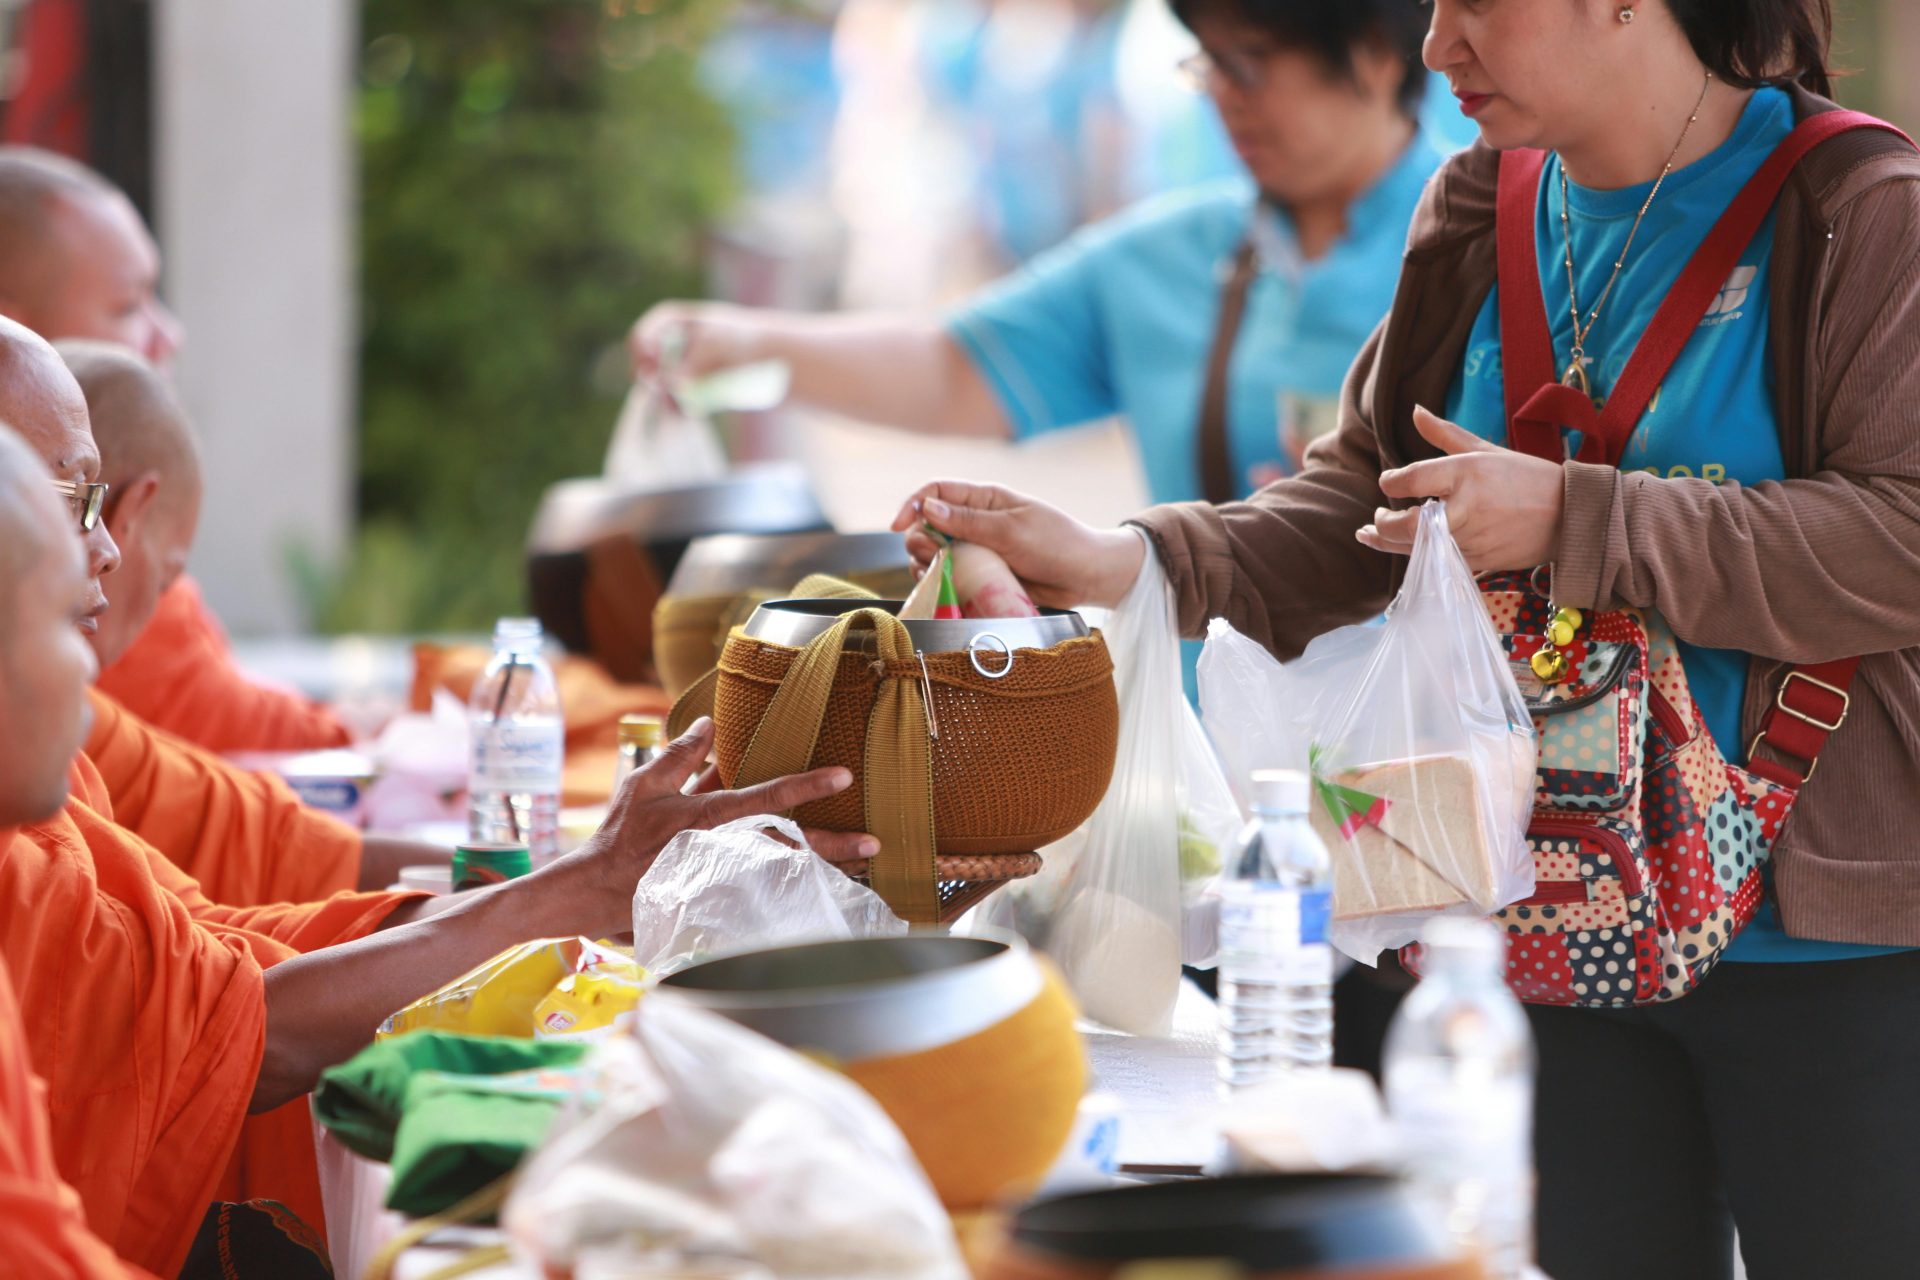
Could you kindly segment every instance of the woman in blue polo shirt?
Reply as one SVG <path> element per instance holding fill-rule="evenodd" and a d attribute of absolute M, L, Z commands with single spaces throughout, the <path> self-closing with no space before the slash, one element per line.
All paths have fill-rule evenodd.
<path fill-rule="evenodd" d="M 769 357 L 792 365 L 794 399 L 860 419 L 941 434 L 1016 439 L 1120 414 L 1131 425 L 1155 501 L 1238 497 L 1297 467 L 1300 451 L 1329 424 L 1341 379 L 1389 304 L 1416 199 L 1444 154 L 1418 122 L 1428 79 L 1418 60 L 1425 13 L 1407 0 L 1173 0 L 1173 9 L 1201 46 L 1181 69 L 1214 103 L 1247 176 L 1151 200 L 1081 232 L 945 316 L 792 314 L 707 303 L 661 303 L 635 324 L 631 340 L 638 369 L 652 373 L 669 346 L 689 376 Z"/>

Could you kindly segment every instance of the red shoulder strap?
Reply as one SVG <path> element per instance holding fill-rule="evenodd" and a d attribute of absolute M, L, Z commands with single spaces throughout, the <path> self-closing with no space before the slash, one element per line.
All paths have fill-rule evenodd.
<path fill-rule="evenodd" d="M 1501 156 L 1496 226 L 1505 397 L 1512 447 L 1556 462 L 1565 458 L 1560 424 L 1578 425 L 1584 432 L 1581 459 L 1616 464 L 1642 414 L 1767 217 L 1794 168 L 1818 145 L 1848 130 L 1872 128 L 1907 136 L 1894 126 L 1859 112 L 1835 111 L 1808 117 L 1781 143 L 1724 212 L 1661 305 L 1597 416 L 1570 401 L 1559 387 L 1538 269 L 1535 218 L 1544 152 L 1511 150 Z M 1768 780 L 1795 789 L 1811 777 L 1828 737 L 1842 725 L 1850 708 L 1850 687 L 1860 661 L 1859 657 L 1793 668 L 1784 680 L 1748 753 L 1748 769 Z"/>
<path fill-rule="evenodd" d="M 1500 156 L 1496 213 L 1497 278 L 1505 406 L 1511 433 L 1524 405 L 1538 388 L 1559 380 L 1551 344 L 1551 332 L 1538 273 L 1535 218 L 1539 186 L 1547 154 L 1539 150 L 1524 149 L 1506 151 Z M 1553 439 L 1509 439 L 1512 448 L 1559 462 L 1565 455 L 1556 431 Z"/>
<path fill-rule="evenodd" d="M 1602 457 L 1617 464 L 1639 419 L 1768 216 L 1789 176 L 1805 156 L 1821 143 L 1844 132 L 1863 128 L 1898 129 L 1864 113 L 1837 111 L 1808 117 L 1779 145 L 1724 212 L 1657 311 L 1600 413 L 1598 428 Z"/>

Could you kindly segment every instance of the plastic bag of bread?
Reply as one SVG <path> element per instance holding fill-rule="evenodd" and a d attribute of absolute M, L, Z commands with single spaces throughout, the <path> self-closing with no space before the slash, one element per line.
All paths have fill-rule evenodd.
<path fill-rule="evenodd" d="M 1293 668 L 1313 697 L 1309 710 L 1315 795 L 1310 817 L 1333 856 L 1335 906 L 1331 940 L 1345 952 L 1370 964 L 1379 951 L 1415 941 L 1425 920 L 1438 913 L 1484 916 L 1533 893 L 1533 861 L 1524 837 L 1532 805 L 1536 742 L 1529 712 L 1487 614 L 1472 574 L 1449 533 L 1443 503 L 1431 502 L 1423 508 L 1403 587 L 1380 624 L 1342 628 L 1317 639 Z"/>
<path fill-rule="evenodd" d="M 1316 639 L 1297 660 L 1284 664 L 1216 619 L 1199 670 L 1206 724 L 1238 782 L 1259 768 L 1308 768 L 1316 782 L 1310 818 L 1332 855 L 1335 900 L 1330 939 L 1346 954 L 1371 965 L 1381 951 L 1415 941 L 1425 920 L 1436 914 L 1486 915 L 1532 893 L 1534 872 L 1524 834 L 1531 810 L 1536 750 L 1532 722 L 1468 567 L 1447 530 L 1444 507 L 1436 501 L 1424 507 L 1405 582 L 1383 620 L 1336 629 Z"/>

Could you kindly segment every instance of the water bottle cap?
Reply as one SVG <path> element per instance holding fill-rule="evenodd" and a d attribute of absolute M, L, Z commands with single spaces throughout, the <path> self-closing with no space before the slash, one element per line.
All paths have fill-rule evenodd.
<path fill-rule="evenodd" d="M 543 634 L 540 621 L 536 618 L 518 617 L 504 617 L 497 620 L 493 635 L 496 644 L 504 640 L 538 638 Z"/>
<path fill-rule="evenodd" d="M 1441 916 L 1430 919 L 1422 929 L 1421 942 L 1428 955 L 1435 963 L 1475 968 L 1500 966 L 1505 960 L 1505 941 L 1503 933 L 1488 921 L 1474 917 Z"/>
<path fill-rule="evenodd" d="M 1306 813 L 1310 795 L 1310 782 L 1307 774 L 1297 770 L 1257 770 L 1252 775 L 1254 807 L 1263 811 L 1282 813 Z"/>

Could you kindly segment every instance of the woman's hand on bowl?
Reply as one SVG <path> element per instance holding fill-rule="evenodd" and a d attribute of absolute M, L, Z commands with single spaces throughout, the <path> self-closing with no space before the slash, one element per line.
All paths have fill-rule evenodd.
<path fill-rule="evenodd" d="M 1382 473 L 1380 487 L 1387 497 L 1406 500 L 1443 499 L 1453 538 L 1474 572 L 1530 569 L 1553 559 L 1557 551 L 1563 512 L 1563 470 L 1560 465 L 1493 444 L 1419 407 L 1413 417 L 1419 434 L 1446 455 Z M 1364 545 L 1393 554 L 1410 554 L 1418 524 L 1418 505 L 1398 510 L 1378 509 L 1373 522 L 1355 534 Z"/>
<path fill-rule="evenodd" d="M 999 486 L 958 481 L 937 481 L 922 487 L 903 505 L 891 528 L 908 534 L 907 547 L 917 570 L 924 571 L 939 547 L 921 526 L 925 523 L 950 536 L 985 547 L 1001 556 L 1038 604 L 1061 608 L 1117 605 L 1137 577 L 1146 553 L 1140 536 L 1127 528 L 1099 530 L 1052 506 Z"/>

